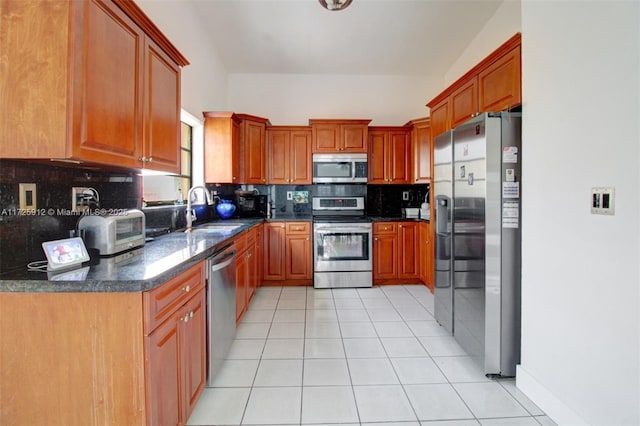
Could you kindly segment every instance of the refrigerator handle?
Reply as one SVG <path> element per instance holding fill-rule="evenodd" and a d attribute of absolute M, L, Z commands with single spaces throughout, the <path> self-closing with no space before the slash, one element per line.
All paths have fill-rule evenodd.
<path fill-rule="evenodd" d="M 450 200 L 448 196 L 438 195 L 435 200 L 436 206 L 435 210 L 436 228 L 436 233 L 438 234 L 445 235 L 449 234 L 448 230 L 449 212 L 449 208 Z"/>

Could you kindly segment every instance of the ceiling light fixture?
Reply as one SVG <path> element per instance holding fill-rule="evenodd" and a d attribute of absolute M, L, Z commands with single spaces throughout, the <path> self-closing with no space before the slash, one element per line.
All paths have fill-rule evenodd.
<path fill-rule="evenodd" d="M 326 9 L 332 11 L 338 11 L 342 10 L 346 8 L 351 4 L 352 0 L 319 0 L 320 4 Z"/>

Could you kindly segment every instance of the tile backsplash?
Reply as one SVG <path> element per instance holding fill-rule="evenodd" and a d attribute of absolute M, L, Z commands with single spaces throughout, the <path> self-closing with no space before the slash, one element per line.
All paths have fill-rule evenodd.
<path fill-rule="evenodd" d="M 74 229 L 80 216 L 71 211 L 72 187 L 77 186 L 94 188 L 98 192 L 100 207 L 107 209 L 121 209 L 140 208 L 141 198 L 141 177 L 133 173 L 120 173 L 99 171 L 74 167 L 62 167 L 44 163 L 0 160 L 0 272 L 24 267 L 31 261 L 44 259 L 41 242 L 69 237 L 69 231 Z M 36 207 L 35 214 L 25 214 L 19 210 L 19 183 L 36 183 Z"/>

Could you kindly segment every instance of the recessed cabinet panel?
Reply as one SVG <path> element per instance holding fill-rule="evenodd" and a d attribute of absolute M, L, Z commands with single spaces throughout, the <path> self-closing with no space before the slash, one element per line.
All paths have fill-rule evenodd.
<path fill-rule="evenodd" d="M 502 57 L 479 74 L 479 85 L 480 107 L 482 111 L 498 111 L 507 110 L 521 103 L 521 52 L 520 45 Z"/>

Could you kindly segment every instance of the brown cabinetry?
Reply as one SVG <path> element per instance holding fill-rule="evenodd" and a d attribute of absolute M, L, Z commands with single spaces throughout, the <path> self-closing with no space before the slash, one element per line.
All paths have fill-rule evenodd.
<path fill-rule="evenodd" d="M 189 64 L 132 1 L 106 0 L 44 2 L 23 0 L 3 2 L 1 46 L 6 65 L 0 79 L 3 113 L 0 117 L 1 138 L 14 143 L 1 145 L 1 158 L 56 159 L 94 163 L 118 167 L 147 168 L 175 173 L 180 171 L 180 67 Z M 23 35 L 29 36 L 28 46 L 21 42 Z"/>
<path fill-rule="evenodd" d="M 413 170 L 411 182 L 416 184 L 423 183 L 431 183 L 431 170 L 432 166 L 431 157 L 431 125 L 430 118 L 425 118 L 415 119 L 406 124 L 411 126 L 411 134 L 412 160 Z"/>
<path fill-rule="evenodd" d="M 434 251 L 433 236 L 432 234 L 433 230 L 431 222 L 420 222 L 418 228 L 418 244 L 419 266 L 419 272 L 420 278 L 433 292 L 434 276 Z"/>
<path fill-rule="evenodd" d="M 368 136 L 369 140 L 369 175 L 368 182 L 374 184 L 404 184 L 409 183 L 410 177 L 410 161 L 411 157 L 410 150 L 411 146 L 410 127 L 370 127 Z"/>
<path fill-rule="evenodd" d="M 204 264 L 200 263 L 159 287 L 143 294 L 145 341 L 145 386 L 147 394 L 147 424 L 185 424 L 189 417 L 204 386 L 206 378 L 206 308 L 204 284 Z"/>
<path fill-rule="evenodd" d="M 312 183 L 311 128 L 303 126 L 271 126 L 267 130 L 268 184 L 292 184 L 303 185 Z"/>
<path fill-rule="evenodd" d="M 205 181 L 211 183 L 266 184 L 266 127 L 269 122 L 264 118 L 230 112 L 213 111 L 215 112 L 204 112 L 205 121 L 204 128 L 204 155 L 205 163 L 204 167 Z"/>
<path fill-rule="evenodd" d="M 311 222 L 269 222 L 264 225 L 264 281 L 278 282 L 278 284 L 310 284 L 312 279 L 312 261 Z"/>
<path fill-rule="evenodd" d="M 385 284 L 419 282 L 419 255 L 418 232 L 418 222 L 376 222 L 373 227 L 374 247 L 374 267 L 373 274 L 374 284 Z"/>
<path fill-rule="evenodd" d="M 511 38 L 427 104 L 431 112 L 431 128 L 433 138 L 463 123 L 476 115 L 486 112 L 508 110 L 518 106 L 522 103 L 521 87 L 521 36 L 519 32 Z"/>
<path fill-rule="evenodd" d="M 238 323 L 248 308 L 251 301 L 261 281 L 262 255 L 262 243 L 258 241 L 262 234 L 261 230 L 262 224 L 253 227 L 234 239 L 234 246 L 236 250 L 236 322 Z"/>
<path fill-rule="evenodd" d="M 367 153 L 367 137 L 368 125 L 371 120 L 351 120 L 329 119 L 310 119 L 309 121 L 312 131 L 312 139 L 313 145 L 312 152 L 317 153 Z"/>

